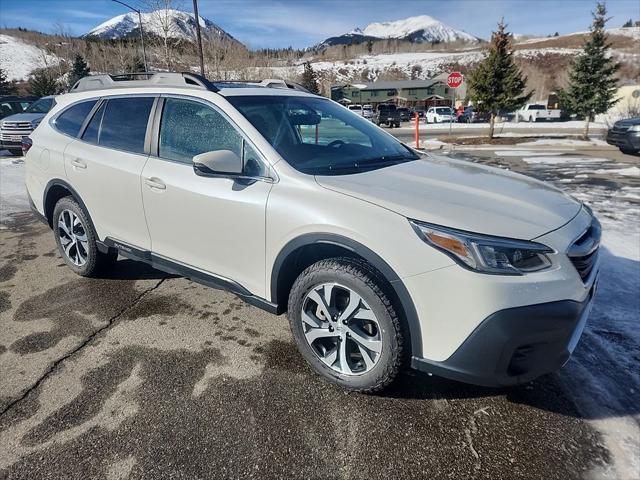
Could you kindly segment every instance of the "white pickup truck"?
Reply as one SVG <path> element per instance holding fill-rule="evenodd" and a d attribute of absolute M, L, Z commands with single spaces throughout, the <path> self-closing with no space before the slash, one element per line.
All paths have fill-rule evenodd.
<path fill-rule="evenodd" d="M 560 119 L 561 115 L 561 111 L 558 109 L 548 109 L 546 105 L 542 104 L 527 104 L 521 110 L 516 111 L 515 116 L 516 122 L 521 120 L 531 122 L 535 122 L 539 120 L 556 121 Z"/>

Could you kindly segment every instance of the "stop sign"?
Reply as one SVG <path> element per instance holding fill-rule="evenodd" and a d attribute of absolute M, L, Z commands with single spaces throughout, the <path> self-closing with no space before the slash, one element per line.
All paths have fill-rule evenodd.
<path fill-rule="evenodd" d="M 447 82 L 448 87 L 453 88 L 459 88 L 463 81 L 463 75 L 459 72 L 452 72 L 452 73 L 448 75 Z"/>

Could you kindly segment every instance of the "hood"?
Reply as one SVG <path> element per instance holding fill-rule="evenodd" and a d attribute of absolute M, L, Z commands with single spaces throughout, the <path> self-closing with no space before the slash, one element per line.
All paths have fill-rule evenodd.
<path fill-rule="evenodd" d="M 46 114 L 42 113 L 21 113 L 17 114 L 11 115 L 2 119 L 2 121 L 10 121 L 14 122 L 21 121 L 30 121 L 39 120 L 43 118 Z"/>
<path fill-rule="evenodd" d="M 616 121 L 614 125 L 617 127 L 629 127 L 635 125 L 639 125 L 640 123 L 640 117 L 635 117 L 637 118 L 632 118 Z"/>
<path fill-rule="evenodd" d="M 317 182 L 325 188 L 361 199 L 380 206 L 412 219 L 472 232 L 528 240 L 538 237 L 567 223 L 580 211 L 581 204 L 549 184 L 512 172 L 469 162 L 455 160 L 444 157 L 426 157 L 418 160 L 359 174 L 336 176 L 316 176 Z"/>

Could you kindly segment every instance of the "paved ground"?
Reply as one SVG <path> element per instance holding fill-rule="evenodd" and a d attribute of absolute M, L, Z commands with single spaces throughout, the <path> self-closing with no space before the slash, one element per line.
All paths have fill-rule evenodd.
<path fill-rule="evenodd" d="M 21 213 L 20 193 L 13 194 L 0 236 L 0 479 L 70 478 L 402 478 L 598 478 L 611 471 L 612 449 L 609 441 L 592 425 L 594 418 L 576 407 L 561 375 L 551 375 L 522 387 L 506 390 L 483 389 L 407 372 L 393 389 L 378 396 L 350 394 L 323 382 L 308 369 L 293 345 L 285 318 L 269 315 L 227 294 L 121 259 L 108 277 L 92 280 L 75 277 L 59 258 L 51 232 L 27 213 Z M 498 162 L 490 153 L 483 153 L 485 162 Z M 515 162 L 525 170 L 528 164 L 518 158 Z M 18 162 L 10 175 L 20 175 Z"/>

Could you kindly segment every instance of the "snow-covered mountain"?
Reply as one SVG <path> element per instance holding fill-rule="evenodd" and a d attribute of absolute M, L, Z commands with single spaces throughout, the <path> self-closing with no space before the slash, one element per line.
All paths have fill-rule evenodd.
<path fill-rule="evenodd" d="M 169 37 L 193 41 L 196 37 L 196 25 L 194 15 L 190 13 L 171 9 L 163 9 L 142 14 L 142 21 L 145 34 L 150 34 L 164 37 L 166 31 Z M 137 13 L 131 12 L 111 18 L 85 34 L 84 37 L 89 37 L 103 39 L 119 39 L 138 35 L 139 22 Z M 215 36 L 222 39 L 238 42 L 233 37 L 211 21 L 200 16 L 200 24 L 202 36 Z"/>
<path fill-rule="evenodd" d="M 478 43 L 480 39 L 470 34 L 447 25 L 427 15 L 421 15 L 388 22 L 378 22 L 369 24 L 363 29 L 357 28 L 345 34 L 326 39 L 315 48 L 324 48 L 335 45 L 341 45 L 388 39 L 396 39 L 419 43 L 431 42 L 438 43 L 446 43 L 459 41 L 471 43 Z"/>

